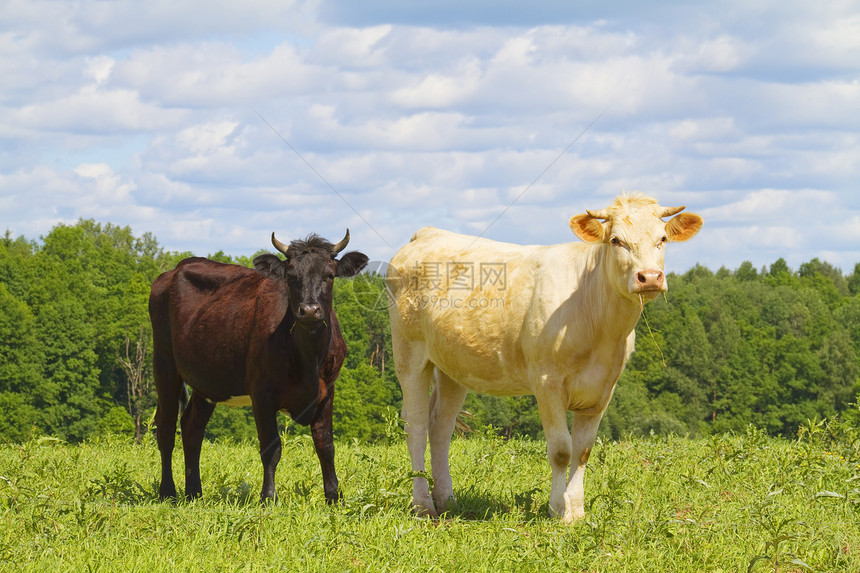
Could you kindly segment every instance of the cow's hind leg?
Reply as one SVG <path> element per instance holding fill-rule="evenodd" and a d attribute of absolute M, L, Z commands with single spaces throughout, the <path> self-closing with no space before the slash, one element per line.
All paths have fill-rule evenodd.
<path fill-rule="evenodd" d="M 412 471 L 416 473 L 423 473 L 425 469 L 425 456 L 429 418 L 429 391 L 434 367 L 428 360 L 422 343 L 410 343 L 399 334 L 396 322 L 392 319 L 392 339 L 396 369 L 403 396 L 403 400 L 401 416 L 404 420 Z M 431 497 L 427 480 L 423 477 L 413 477 L 413 506 L 420 515 L 438 516 Z"/>
<path fill-rule="evenodd" d="M 429 424 L 429 433 L 431 456 L 431 465 L 434 485 L 432 494 L 437 511 L 442 512 L 453 497 L 453 487 L 450 473 L 449 458 L 450 443 L 455 426 L 457 417 L 468 392 L 467 389 L 436 368 L 435 372 L 436 382 L 430 401 Z"/>
<path fill-rule="evenodd" d="M 159 487 L 159 499 L 176 498 L 176 490 L 172 470 L 172 456 L 175 444 L 176 427 L 180 406 L 180 399 L 184 397 L 185 389 L 174 364 L 172 353 L 159 344 L 156 336 L 153 355 L 153 374 L 157 395 L 157 408 L 155 417 L 156 427 L 156 437 L 161 460 L 161 479 Z"/>
<path fill-rule="evenodd" d="M 205 428 L 216 405 L 203 399 L 198 392 L 192 392 L 190 401 L 182 415 L 180 422 L 182 433 L 182 439 L 185 463 L 185 494 L 188 499 L 199 498 L 202 494 L 202 488 L 199 465 L 201 449 L 204 436 Z"/>

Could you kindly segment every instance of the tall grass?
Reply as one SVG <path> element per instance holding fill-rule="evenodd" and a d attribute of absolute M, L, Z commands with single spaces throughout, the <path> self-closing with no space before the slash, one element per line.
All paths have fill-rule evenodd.
<path fill-rule="evenodd" d="M 796 440 L 773 439 L 751 427 L 743 434 L 696 440 L 657 437 L 596 444 L 586 478 L 586 519 L 568 527 L 547 516 L 550 476 L 543 443 L 527 440 L 505 440 L 488 435 L 454 440 L 451 457 L 457 503 L 439 522 L 413 516 L 408 507 L 411 487 L 406 448 L 395 427 L 381 444 L 338 443 L 336 461 L 345 501 L 335 508 L 325 505 L 318 464 L 309 437 L 288 437 L 277 473 L 278 504 L 262 507 L 258 501 L 262 473 L 255 443 L 204 443 L 201 465 L 205 497 L 193 502 L 162 503 L 157 500 L 158 452 L 151 437 L 139 445 L 111 436 L 73 446 L 48 437 L 0 447 L 0 570 L 5 571 L 480 571 L 860 571 L 860 431 L 811 422 Z M 181 455 L 176 451 L 176 468 L 182 470 Z"/>

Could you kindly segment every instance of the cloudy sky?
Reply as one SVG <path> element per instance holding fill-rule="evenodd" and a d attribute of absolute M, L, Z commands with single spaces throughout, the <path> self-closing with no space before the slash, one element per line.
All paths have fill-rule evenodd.
<path fill-rule="evenodd" d="M 851 272 L 860 258 L 860 14 L 854 1 L 757 0 L 559 2 L 498 0 L 415 2 L 379 0 L 209 1 L 0 0 L 0 229 L 36 240 L 57 224 L 90 218 L 153 233 L 166 250 L 249 255 L 266 246 L 272 230 L 284 241 L 317 232 L 335 241 L 350 227 L 353 247 L 384 261 L 421 226 L 430 225 L 506 241 L 531 244 L 576 240 L 566 223 L 571 215 L 606 206 L 618 192 L 638 190 L 702 215 L 706 225 L 695 240 L 670 247 L 666 268 L 681 272 L 696 264 L 733 269 L 747 259 L 760 268 L 783 256 L 793 269 L 816 256 Z"/>

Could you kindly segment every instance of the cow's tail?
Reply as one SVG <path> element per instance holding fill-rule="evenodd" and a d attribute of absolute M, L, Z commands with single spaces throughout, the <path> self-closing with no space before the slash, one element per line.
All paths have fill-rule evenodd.
<path fill-rule="evenodd" d="M 180 418 L 185 411 L 188 405 L 190 400 L 189 388 L 186 383 L 182 383 L 182 385 L 179 397 L 179 414 Z"/>

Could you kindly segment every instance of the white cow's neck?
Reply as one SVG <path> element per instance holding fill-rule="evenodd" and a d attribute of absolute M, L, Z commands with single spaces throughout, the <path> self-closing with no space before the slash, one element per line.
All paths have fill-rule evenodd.
<path fill-rule="evenodd" d="M 601 286 L 605 294 L 599 298 L 603 303 L 603 307 L 599 311 L 600 315 L 605 323 L 616 325 L 625 337 L 634 329 L 641 315 L 644 303 L 628 294 L 619 292 L 617 288 L 618 281 L 613 279 L 612 273 L 614 268 L 611 249 L 609 245 L 601 243 L 593 247 L 591 255 L 594 259 L 595 267 L 601 275 Z"/>

